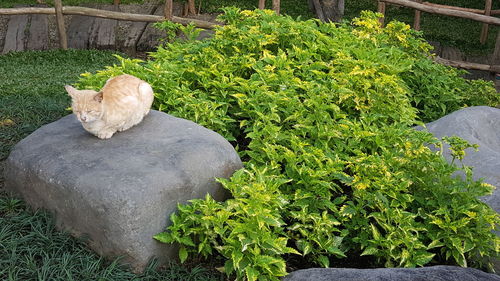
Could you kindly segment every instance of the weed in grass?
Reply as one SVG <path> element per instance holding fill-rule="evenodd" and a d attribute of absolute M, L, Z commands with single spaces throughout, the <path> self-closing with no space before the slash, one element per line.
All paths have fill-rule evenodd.
<path fill-rule="evenodd" d="M 482 24 L 471 20 L 431 14 L 423 12 L 422 16 L 421 27 L 427 40 L 438 41 L 443 45 L 457 47 L 466 53 L 475 54 L 482 54 L 491 53 L 494 47 L 496 35 L 500 27 L 490 26 L 489 38 L 485 45 L 479 44 L 479 37 L 481 32 Z M 208 0 L 202 1 L 198 0 L 201 4 L 202 12 L 218 12 L 222 6 L 236 6 L 242 9 L 248 9 L 252 10 L 257 8 L 258 1 L 238 0 Z M 314 15 L 308 6 L 308 1 L 304 0 L 281 0 L 281 10 L 283 14 L 287 14 L 293 17 L 300 16 L 305 19 L 313 18 Z M 377 2 L 372 0 L 357 0 L 355 1 L 346 1 L 345 6 L 345 19 L 349 21 L 360 15 L 361 11 L 366 10 L 377 11 Z M 386 16 L 386 22 L 393 20 L 398 20 L 413 25 L 414 15 L 414 10 L 407 8 L 388 5 Z M 433 0 L 429 2 L 440 4 L 479 9 L 484 9 L 484 1 L 456 0 Z M 492 9 L 500 9 L 500 1 L 494 1 Z M 271 1 L 266 1 L 266 8 L 271 8 Z"/>

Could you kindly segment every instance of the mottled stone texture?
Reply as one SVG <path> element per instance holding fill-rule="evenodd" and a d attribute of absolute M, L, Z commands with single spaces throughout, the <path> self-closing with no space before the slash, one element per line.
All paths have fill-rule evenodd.
<path fill-rule="evenodd" d="M 221 186 L 215 182 L 215 177 L 228 177 L 243 165 L 230 143 L 219 135 L 190 121 L 173 117 L 157 111 L 151 111 L 140 124 L 126 131 L 117 133 L 110 140 L 101 140 L 85 131 L 73 114 L 42 127 L 16 145 L 6 162 L 6 185 L 7 189 L 22 196 L 31 207 L 47 209 L 54 213 L 58 227 L 69 231 L 77 236 L 84 234 L 90 238 L 89 246 L 100 254 L 106 256 L 121 256 L 137 270 L 141 270 L 154 255 L 164 262 L 177 256 L 175 246 L 161 244 L 151 237 L 164 230 L 167 225 L 169 215 L 176 210 L 177 203 L 183 203 L 190 199 L 204 197 L 208 192 L 217 199 L 224 199 L 226 194 Z"/>
<path fill-rule="evenodd" d="M 367 269 L 337 268 L 315 268 L 295 271 L 282 279 L 284 281 L 335 281 L 339 280 L 346 281 L 500 281 L 500 276 L 493 274 L 489 274 L 476 269 L 468 268 L 463 268 L 451 266 L 431 266 L 433 267 L 415 268 L 389 268 Z"/>

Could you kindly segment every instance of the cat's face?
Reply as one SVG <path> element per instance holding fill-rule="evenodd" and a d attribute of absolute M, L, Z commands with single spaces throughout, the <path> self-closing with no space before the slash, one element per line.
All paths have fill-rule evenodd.
<path fill-rule="evenodd" d="M 102 98 L 102 93 L 91 90 L 78 90 L 70 86 L 65 86 L 66 90 L 72 99 L 72 109 L 74 113 L 77 117 L 80 122 L 84 123 L 88 123 L 96 121 L 101 119 L 103 113 Z"/>

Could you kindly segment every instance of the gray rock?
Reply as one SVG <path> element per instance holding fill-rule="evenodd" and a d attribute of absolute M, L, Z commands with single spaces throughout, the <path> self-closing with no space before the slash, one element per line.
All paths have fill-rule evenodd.
<path fill-rule="evenodd" d="M 467 149 L 462 163 L 473 168 L 474 179 L 478 179 L 483 178 L 485 182 L 496 186 L 497 188 L 492 195 L 481 199 L 500 214 L 500 109 L 484 106 L 477 106 L 462 109 L 454 112 L 426 125 L 427 130 L 432 133 L 435 137 L 440 138 L 444 136 L 458 136 L 468 141 L 473 144 L 478 144 L 479 148 L 477 152 L 471 148 Z M 451 161 L 449 146 L 445 146 L 444 155 L 447 160 Z"/>
<path fill-rule="evenodd" d="M 16 145 L 6 163 L 6 188 L 22 196 L 31 207 L 48 209 L 55 214 L 57 226 L 77 236 L 85 235 L 90 238 L 89 246 L 103 256 L 121 256 L 139 272 L 154 255 L 164 262 L 177 257 L 176 246 L 158 243 L 152 237 L 166 228 L 170 214 L 176 210 L 177 203 L 183 203 L 190 199 L 203 197 L 208 193 L 220 201 L 228 195 L 219 184 L 215 182 L 214 177 L 228 177 L 243 165 L 232 146 L 221 136 L 190 121 L 180 119 L 153 110 L 141 123 L 126 131 L 118 133 L 108 140 L 101 140 L 85 131 L 73 114 L 42 127 Z"/>
<path fill-rule="evenodd" d="M 284 281 L 335 281 L 339 280 L 346 281 L 437 281 L 500 281 L 500 276 L 493 274 L 486 273 L 476 269 L 451 266 L 431 266 L 433 267 L 413 268 L 389 268 L 367 269 L 337 268 L 315 268 L 295 271 L 282 279 Z"/>

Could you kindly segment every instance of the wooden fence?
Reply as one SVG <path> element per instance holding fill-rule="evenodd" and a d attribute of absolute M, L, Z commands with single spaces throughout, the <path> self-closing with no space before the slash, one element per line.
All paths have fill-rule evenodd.
<path fill-rule="evenodd" d="M 158 22 L 166 20 L 185 25 L 191 23 L 201 28 L 210 29 L 217 25 L 217 23 L 194 19 L 172 16 L 173 0 L 166 0 L 165 7 L 164 16 L 144 14 L 137 14 L 112 11 L 82 7 L 76 7 L 70 6 L 62 7 L 62 0 L 54 0 L 54 8 L 28 7 L 16 8 L 0 9 L 0 15 L 38 14 L 49 14 L 56 15 L 56 19 L 60 43 L 60 47 L 65 50 L 68 46 L 64 20 L 64 15 L 80 15 L 96 17 L 110 19 L 130 21 L 149 22 Z M 119 3 L 119 0 L 114 0 L 114 4 Z"/>
<path fill-rule="evenodd" d="M 191 23 L 201 28 L 210 29 L 219 24 L 201 20 L 173 16 L 172 12 L 173 6 L 173 0 L 165 0 L 164 16 L 144 14 L 136 14 L 96 9 L 84 7 L 62 6 L 62 0 L 54 0 L 55 8 L 44 8 L 36 7 L 18 8 L 0 9 L 0 15 L 39 14 L 55 14 L 58 28 L 60 44 L 61 48 L 66 49 L 68 46 L 64 20 L 64 15 L 80 15 L 127 21 L 156 22 L 167 20 L 185 25 Z M 500 10 L 492 10 L 492 0 L 485 0 L 485 9 L 483 10 L 465 8 L 434 4 L 420 0 L 378 0 L 378 11 L 385 15 L 386 4 L 392 4 L 411 8 L 416 10 L 415 12 L 414 29 L 420 29 L 420 20 L 421 12 L 464 18 L 474 20 L 483 23 L 483 27 L 480 40 L 484 42 L 487 37 L 489 25 L 500 25 L 500 19 L 491 15 L 500 15 Z M 495 64 L 489 65 L 457 61 L 453 61 L 437 58 L 436 61 L 446 64 L 461 68 L 483 70 L 500 73 L 500 65 Z M 498 32 L 497 37 L 494 54 L 494 63 L 500 63 L 500 32 Z M 272 7 L 275 12 L 279 14 L 280 10 L 280 0 L 272 0 Z M 258 0 L 258 7 L 262 10 L 265 6 L 265 0 Z M 194 0 L 188 0 L 188 5 L 194 5 Z M 114 4 L 120 4 L 120 0 L 113 0 Z M 380 22 L 383 24 L 383 17 Z"/>
<path fill-rule="evenodd" d="M 483 10 L 473 9 L 443 5 L 440 5 L 427 2 L 422 2 L 422 0 L 416 0 L 412 1 L 408 0 L 378 0 L 378 12 L 385 14 L 386 4 L 390 4 L 402 6 L 414 9 L 415 10 L 414 29 L 419 30 L 420 28 L 420 24 L 421 12 L 443 15 L 462 18 L 469 19 L 483 23 L 483 25 L 480 40 L 483 44 L 486 40 L 488 35 L 488 29 L 489 25 L 496 25 L 500 26 L 500 18 L 493 17 L 492 15 L 500 15 L 500 10 L 492 10 L 492 0 L 485 0 L 485 9 Z M 495 49 L 493 55 L 493 64 L 489 65 L 458 61 L 453 61 L 440 58 L 436 58 L 437 62 L 461 68 L 470 69 L 490 71 L 491 72 L 500 73 L 500 30 L 497 34 Z M 381 24 L 385 23 L 382 17 L 380 20 Z"/>
<path fill-rule="evenodd" d="M 54 8 L 28 7 L 16 8 L 0 9 L 0 15 L 40 14 L 47 14 L 56 15 L 56 19 L 60 42 L 60 46 L 63 50 L 68 48 L 67 36 L 65 28 L 64 15 L 79 15 L 96 17 L 110 19 L 129 21 L 150 22 L 158 22 L 168 20 L 185 25 L 192 23 L 199 28 L 210 29 L 219 24 L 206 21 L 188 18 L 173 16 L 173 0 L 165 0 L 164 16 L 144 14 L 137 14 L 89 8 L 85 7 L 63 6 L 61 0 L 54 0 Z M 280 11 L 280 0 L 272 0 L 272 8 L 278 15 Z M 194 0 L 188 0 L 188 9 L 194 13 Z M 265 6 L 265 0 L 259 0 L 258 7 L 263 10 Z M 112 0 L 115 5 L 120 4 L 120 0 Z"/>

